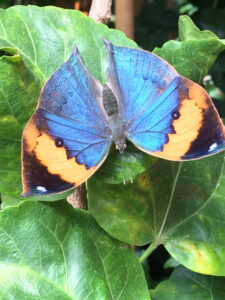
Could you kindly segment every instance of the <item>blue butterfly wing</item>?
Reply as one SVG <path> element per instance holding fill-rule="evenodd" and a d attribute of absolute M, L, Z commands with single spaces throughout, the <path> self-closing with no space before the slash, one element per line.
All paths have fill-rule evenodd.
<path fill-rule="evenodd" d="M 111 142 L 107 125 L 106 115 L 102 106 L 102 85 L 88 72 L 81 59 L 77 49 L 75 49 L 68 61 L 63 64 L 54 72 L 46 83 L 41 93 L 37 109 L 24 129 L 22 141 L 22 166 L 23 188 L 23 196 L 29 196 L 56 193 L 75 187 L 85 181 L 93 174 L 106 158 Z"/>
<path fill-rule="evenodd" d="M 127 138 L 143 151 L 156 156 L 171 160 L 181 160 L 196 159 L 224 150 L 225 146 L 225 133 L 224 126 L 209 96 L 203 88 L 190 80 L 179 75 L 174 68 L 161 58 L 149 52 L 138 49 L 133 49 L 115 46 L 107 41 L 105 41 L 109 59 L 107 82 L 119 100 L 121 113 L 126 129 Z"/>

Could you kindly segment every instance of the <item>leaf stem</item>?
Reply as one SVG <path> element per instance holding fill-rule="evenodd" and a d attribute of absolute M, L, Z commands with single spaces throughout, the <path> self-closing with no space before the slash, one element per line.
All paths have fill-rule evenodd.
<path fill-rule="evenodd" d="M 150 256 L 150 254 L 158 247 L 158 243 L 155 239 L 155 241 L 153 241 L 141 256 L 139 259 L 140 264 L 141 263 Z"/>

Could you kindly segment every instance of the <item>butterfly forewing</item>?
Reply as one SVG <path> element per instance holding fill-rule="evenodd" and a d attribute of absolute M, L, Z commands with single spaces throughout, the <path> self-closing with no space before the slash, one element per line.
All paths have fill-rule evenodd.
<path fill-rule="evenodd" d="M 59 67 L 52 75 L 43 88 L 36 111 L 28 123 L 23 133 L 22 146 L 22 157 L 23 195 L 28 196 L 43 194 L 50 194 L 66 190 L 76 186 L 87 180 L 97 169 L 102 163 L 107 155 L 111 142 L 107 125 L 106 115 L 103 108 L 101 99 L 102 91 L 102 86 L 88 71 L 83 64 L 76 48 L 69 60 Z"/>

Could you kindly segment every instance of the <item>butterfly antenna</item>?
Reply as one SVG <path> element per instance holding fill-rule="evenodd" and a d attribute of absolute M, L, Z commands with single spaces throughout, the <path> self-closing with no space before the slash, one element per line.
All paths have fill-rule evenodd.
<path fill-rule="evenodd" d="M 128 160 L 124 159 L 125 160 L 126 168 L 128 172 L 131 184 L 132 182 L 133 184 L 133 179 L 131 175 L 130 168 L 128 166 L 127 161 Z"/>
<path fill-rule="evenodd" d="M 122 169 L 123 181 L 124 186 L 126 182 L 125 181 L 125 176 L 124 163 L 125 159 L 124 156 L 124 152 L 120 152 L 122 165 Z"/>
<path fill-rule="evenodd" d="M 124 162 L 125 164 L 125 168 L 126 168 L 130 178 L 130 182 L 133 183 L 133 178 L 132 178 L 130 170 L 128 166 L 127 161 L 125 158 L 124 152 L 121 153 L 121 157 L 123 172 L 123 182 L 125 185 L 125 175 Z"/>

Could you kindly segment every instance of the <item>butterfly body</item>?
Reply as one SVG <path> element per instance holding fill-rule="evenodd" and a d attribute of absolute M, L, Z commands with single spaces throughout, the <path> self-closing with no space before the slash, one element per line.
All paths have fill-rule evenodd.
<path fill-rule="evenodd" d="M 222 151 L 225 147 L 225 133 L 224 126 L 209 96 L 203 88 L 190 80 L 179 75 L 174 68 L 165 61 L 152 53 L 141 50 L 115 46 L 105 40 L 105 45 L 108 55 L 108 66 L 106 82 L 103 86 L 97 79 L 93 77 L 84 65 L 76 47 L 69 59 L 54 72 L 46 83 L 41 93 L 36 111 L 24 129 L 22 141 L 22 162 L 23 192 L 24 196 L 44 195 L 61 192 L 77 186 L 88 179 L 101 165 L 107 156 L 113 141 L 120 152 L 125 151 L 127 139 L 141 150 L 158 157 L 175 161 L 197 159 Z"/>
<path fill-rule="evenodd" d="M 120 110 L 118 101 L 110 88 L 109 88 L 107 84 L 106 83 L 103 87 L 102 100 L 103 98 L 103 106 L 106 112 L 107 116 L 108 124 L 110 135 L 115 144 L 117 149 L 122 153 L 126 147 L 126 138 L 125 131 L 126 129 L 122 117 Z"/>

